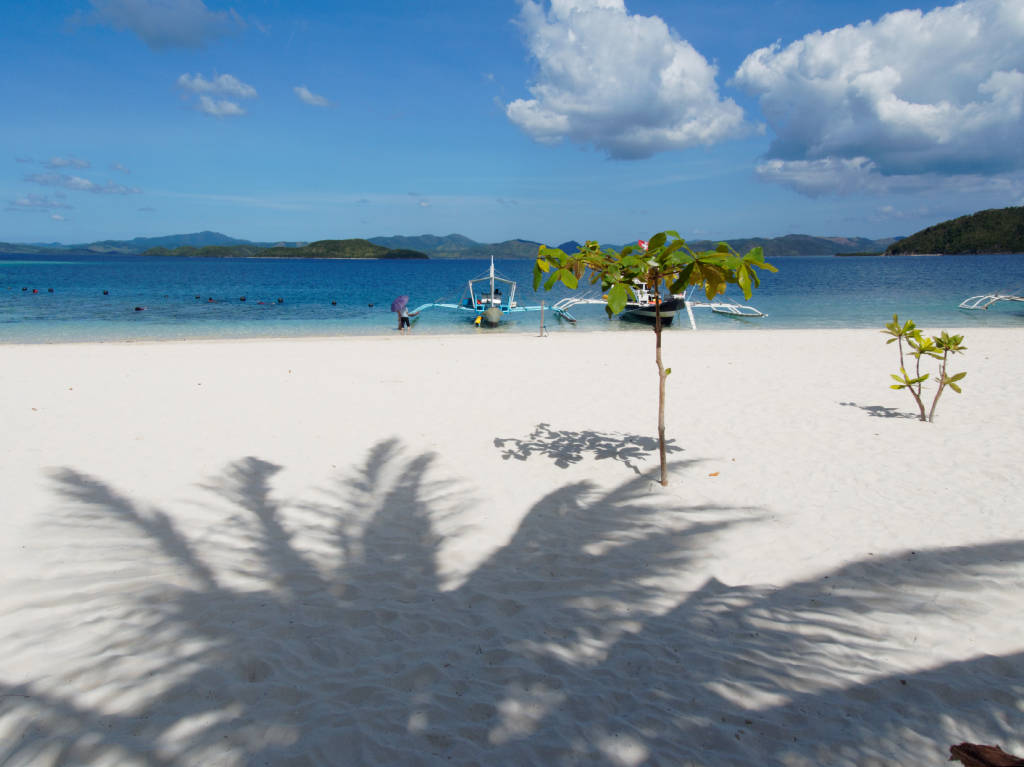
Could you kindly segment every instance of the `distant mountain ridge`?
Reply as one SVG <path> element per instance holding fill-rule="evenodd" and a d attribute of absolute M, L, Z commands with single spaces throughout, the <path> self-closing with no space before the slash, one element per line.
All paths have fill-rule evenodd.
<path fill-rule="evenodd" d="M 0 252 L 14 254 L 60 255 L 116 254 L 140 254 L 153 248 L 166 248 L 191 247 L 198 248 L 215 246 L 295 247 L 304 246 L 308 242 L 289 242 L 259 243 L 231 237 L 220 233 L 206 230 L 201 232 L 153 237 L 137 237 L 130 240 L 105 240 L 89 243 L 65 245 L 58 243 L 0 243 Z"/>
<path fill-rule="evenodd" d="M 938 254 L 1024 253 L 1024 207 L 1010 207 L 1002 209 L 989 209 L 936 224 L 890 245 L 887 250 L 887 255 L 915 254 Z"/>
<path fill-rule="evenodd" d="M 298 257 L 300 253 L 283 251 L 311 246 L 310 242 L 256 242 L 232 237 L 216 232 L 205 231 L 196 233 L 151 237 L 137 237 L 130 240 L 109 240 L 73 245 L 0 243 L 0 252 L 11 254 L 42 255 L 141 254 L 159 249 L 151 254 L 165 254 L 181 248 L 193 249 L 188 255 L 211 255 L 234 256 L 255 254 Z M 417 236 L 382 236 L 360 240 L 389 251 L 410 251 L 434 258 L 486 258 L 492 255 L 499 258 L 530 259 L 536 255 L 539 242 L 522 239 L 514 239 L 496 243 L 481 243 L 459 234 L 443 236 L 425 234 Z M 725 240 L 741 253 L 760 245 L 768 258 L 801 255 L 828 255 L 861 252 L 883 252 L 896 238 L 878 240 L 856 237 L 819 237 L 797 234 L 773 238 L 737 238 Z M 719 240 L 692 240 L 688 242 L 694 249 L 703 250 L 713 248 Z M 569 241 L 557 246 L 572 253 L 578 245 L 577 241 Z M 374 257 L 370 256 L 315 256 L 316 248 L 302 257 Z M 354 242 L 354 240 L 326 240 L 321 242 Z M 271 248 L 279 251 L 273 254 L 264 250 Z M 218 248 L 237 249 L 232 252 Z M 609 245 L 619 250 L 623 246 Z"/>
<path fill-rule="evenodd" d="M 541 243 L 519 239 L 490 244 L 477 243 L 461 235 L 453 234 L 445 237 L 431 235 L 411 236 L 377 237 L 370 238 L 371 242 L 389 247 L 405 247 L 424 252 L 435 258 L 485 258 L 491 255 L 503 258 L 534 258 Z M 741 254 L 760 245 L 768 257 L 807 255 L 831 255 L 859 252 L 875 252 L 880 254 L 898 238 L 872 239 L 857 237 L 820 237 L 798 234 L 793 234 L 774 238 L 746 238 L 724 239 Z M 721 240 L 688 240 L 688 244 L 696 250 L 713 249 Z M 574 240 L 556 246 L 568 252 L 574 252 L 580 243 Z M 618 250 L 625 246 L 601 243 Z"/>

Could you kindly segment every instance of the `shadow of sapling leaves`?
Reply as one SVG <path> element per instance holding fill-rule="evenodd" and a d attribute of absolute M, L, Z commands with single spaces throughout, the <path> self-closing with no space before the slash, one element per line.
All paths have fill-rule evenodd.
<path fill-rule="evenodd" d="M 840 402 L 840 406 L 855 407 L 860 409 L 872 417 L 887 418 L 910 419 L 918 419 L 917 415 L 896 408 L 877 405 L 860 405 L 854 402 Z"/>
<path fill-rule="evenodd" d="M 620 461 L 637 474 L 641 474 L 639 463 L 647 460 L 648 456 L 657 457 L 658 438 L 616 433 L 603 433 L 592 431 L 555 430 L 548 423 L 539 423 L 528 437 L 522 438 L 494 438 L 495 447 L 503 450 L 502 458 L 506 460 L 513 458 L 524 461 L 534 454 L 551 458 L 560 469 L 583 461 L 588 453 L 597 460 L 611 460 Z M 673 440 L 666 440 L 666 453 L 671 454 L 683 451 Z"/>

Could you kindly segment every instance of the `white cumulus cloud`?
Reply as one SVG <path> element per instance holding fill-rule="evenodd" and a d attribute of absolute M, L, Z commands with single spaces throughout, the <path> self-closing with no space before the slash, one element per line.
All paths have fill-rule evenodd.
<path fill-rule="evenodd" d="M 658 17 L 629 14 L 623 0 L 551 0 L 549 8 L 533 0 L 524 0 L 520 20 L 530 53 L 537 64 L 537 79 L 529 88 L 532 98 L 515 100 L 505 106 L 508 118 L 539 142 L 554 142 L 565 139 L 599 148 L 612 157 L 626 159 L 641 158 L 665 151 L 711 144 L 744 131 L 743 110 L 730 99 L 720 98 L 716 82 L 716 68 Z"/>
<path fill-rule="evenodd" d="M 108 181 L 104 185 L 82 177 L 58 173 L 40 173 L 25 176 L 25 181 L 45 186 L 62 188 L 74 191 L 84 191 L 99 194 L 112 194 L 125 195 L 142 193 L 138 187 L 130 187 Z"/>
<path fill-rule="evenodd" d="M 211 80 L 207 80 L 200 74 L 191 75 L 186 73 L 179 76 L 177 83 L 180 88 L 200 94 L 222 94 L 240 98 L 255 98 L 258 94 L 255 88 L 241 81 L 229 74 L 223 74 L 215 77 Z"/>
<path fill-rule="evenodd" d="M 42 164 L 52 169 L 61 168 L 75 168 L 82 169 L 90 167 L 90 162 L 76 157 L 58 157 L 56 156 Z"/>
<path fill-rule="evenodd" d="M 206 95 L 200 95 L 198 101 L 198 106 L 199 110 L 206 114 L 217 117 L 232 116 L 240 116 L 246 113 L 236 102 L 224 99 L 216 99 Z"/>
<path fill-rule="evenodd" d="M 817 160 L 790 160 L 768 159 L 758 164 L 755 170 L 758 177 L 765 181 L 785 185 L 811 197 L 860 193 L 884 194 L 889 193 L 930 193 L 975 200 L 980 197 L 991 198 L 993 206 L 1002 200 L 1020 204 L 1024 201 L 1024 171 L 986 175 L 979 173 L 967 173 L 951 175 L 932 172 L 909 174 L 883 174 L 869 157 L 851 158 L 828 158 Z"/>
<path fill-rule="evenodd" d="M 323 107 L 329 106 L 329 101 L 324 97 L 311 92 L 305 85 L 294 86 L 293 90 L 300 100 L 307 104 L 312 106 Z"/>
<path fill-rule="evenodd" d="M 101 23 L 133 32 L 152 49 L 181 48 L 203 48 L 209 42 L 245 26 L 241 18 L 234 12 L 213 12 L 201 0 L 92 0 L 93 18 Z"/>
<path fill-rule="evenodd" d="M 51 211 L 61 209 L 69 209 L 72 207 L 60 199 L 51 199 L 45 195 L 38 195 L 30 193 L 8 202 L 7 210 L 12 211 Z"/>
<path fill-rule="evenodd" d="M 241 81 L 232 75 L 223 74 L 208 80 L 200 74 L 191 75 L 186 73 L 179 76 L 176 84 L 184 90 L 199 95 L 195 106 L 201 112 L 216 117 L 239 116 L 246 114 L 245 110 L 233 99 L 247 99 L 256 98 L 258 94 L 254 87 Z M 231 98 L 216 98 L 220 96 L 227 96 Z"/>
<path fill-rule="evenodd" d="M 966 0 L 962 3 L 929 11 L 906 10 L 888 14 L 878 20 L 811 34 L 785 47 L 778 43 L 751 53 L 737 71 L 733 82 L 759 97 L 761 109 L 776 137 L 758 174 L 810 193 L 824 190 L 833 182 L 837 192 L 852 188 L 912 187 L 914 176 L 996 176 L 1024 169 L 1024 4 L 1019 0 Z"/>

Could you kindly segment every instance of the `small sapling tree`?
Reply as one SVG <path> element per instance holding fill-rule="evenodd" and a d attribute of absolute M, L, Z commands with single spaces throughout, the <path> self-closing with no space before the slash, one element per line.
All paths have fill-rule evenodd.
<path fill-rule="evenodd" d="M 891 336 L 885 343 L 897 343 L 899 351 L 900 375 L 890 374 L 896 383 L 889 387 L 895 390 L 908 389 L 919 409 L 919 420 L 932 422 L 939 399 L 947 386 L 957 393 L 963 392 L 958 384 L 966 375 L 966 371 L 951 375 L 947 371 L 947 362 L 950 355 L 964 352 L 968 348 L 962 345 L 964 338 L 961 334 L 950 336 L 945 330 L 939 336 L 925 337 L 911 319 L 900 325 L 898 315 L 894 314 L 892 323 L 888 323 L 882 333 Z M 927 413 L 922 394 L 923 383 L 931 377 L 929 373 L 921 374 L 921 359 L 926 356 L 939 361 L 938 384 L 931 406 Z M 909 354 L 915 358 L 913 378 L 906 370 L 903 344 L 905 340 L 909 348 Z"/>
<path fill-rule="evenodd" d="M 575 290 L 586 273 L 591 284 L 599 282 L 606 295 L 606 310 L 610 316 L 621 312 L 637 286 L 645 286 L 655 299 L 655 357 L 659 380 L 658 435 L 662 486 L 668 485 L 665 437 L 665 382 L 672 369 L 662 365 L 661 295 L 682 294 L 689 286 L 701 286 L 709 300 L 725 291 L 728 284 L 737 284 L 748 301 L 754 288 L 760 285 L 758 270 L 778 271 L 765 261 L 762 248 L 758 247 L 741 256 L 726 243 L 720 243 L 715 250 L 696 252 L 673 230 L 655 234 L 648 242 L 624 247 L 621 251 L 602 249 L 597 241 L 588 241 L 571 255 L 559 249 L 540 246 L 534 269 L 534 291 L 543 283 L 546 290 L 559 283 Z"/>

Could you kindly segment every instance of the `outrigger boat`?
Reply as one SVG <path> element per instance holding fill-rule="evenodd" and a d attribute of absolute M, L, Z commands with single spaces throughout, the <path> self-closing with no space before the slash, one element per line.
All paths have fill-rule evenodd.
<path fill-rule="evenodd" d="M 765 315 L 754 307 L 740 304 L 730 299 L 722 298 L 703 300 L 699 297 L 697 286 L 693 286 L 684 294 L 670 294 L 665 297 L 656 297 L 646 284 L 637 281 L 631 288 L 632 297 L 627 301 L 620 315 L 622 319 L 655 323 L 659 316 L 663 326 L 670 325 L 678 312 L 686 310 L 692 330 L 697 328 L 692 308 L 707 308 L 716 313 L 736 317 L 761 317 Z M 585 296 L 565 298 L 555 304 L 553 308 L 563 310 L 579 304 L 607 304 L 606 297 L 597 298 Z M 648 248 L 648 241 L 638 240 L 638 247 L 646 252 Z"/>
<path fill-rule="evenodd" d="M 717 298 L 713 300 L 705 300 L 695 285 L 684 295 L 676 294 L 660 300 L 661 323 L 665 326 L 671 325 L 673 320 L 678 313 L 685 311 L 692 329 L 697 329 L 693 308 L 705 308 L 715 313 L 740 318 L 757 318 L 766 316 L 762 312 L 751 306 L 740 304 L 728 298 Z M 645 286 L 633 286 L 633 298 L 627 302 L 625 307 L 619 316 L 623 319 L 654 323 L 656 316 L 657 303 L 651 291 Z M 583 295 L 565 298 L 553 305 L 552 309 L 565 311 L 574 306 L 582 304 L 607 304 L 606 299 Z"/>
<path fill-rule="evenodd" d="M 971 297 L 966 299 L 959 304 L 959 308 L 970 310 L 986 310 L 992 305 L 1000 301 L 1017 302 L 1024 302 L 1024 287 L 1006 293 L 996 292 Z"/>
<path fill-rule="evenodd" d="M 548 310 L 558 317 L 575 323 L 576 319 L 568 312 L 568 306 L 559 306 L 562 302 L 547 307 L 543 305 L 529 306 L 519 305 L 516 300 L 517 282 L 495 272 L 494 259 L 492 255 L 489 270 L 482 275 L 469 280 L 461 298 L 457 303 L 438 301 L 425 304 L 415 309 L 413 313 L 418 313 L 426 309 L 437 308 L 450 309 L 471 315 L 473 323 L 478 326 L 497 326 L 512 314 Z"/>

